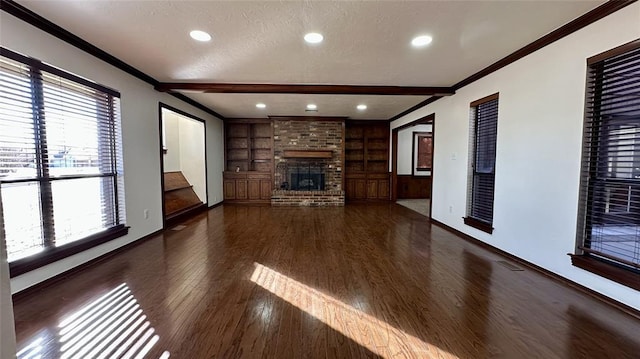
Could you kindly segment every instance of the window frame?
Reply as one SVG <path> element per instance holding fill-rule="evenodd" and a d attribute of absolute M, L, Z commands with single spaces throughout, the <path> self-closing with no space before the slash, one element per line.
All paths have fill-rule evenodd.
<path fill-rule="evenodd" d="M 51 212 L 53 208 L 51 185 L 58 180 L 70 180 L 88 178 L 113 178 L 114 191 L 113 196 L 116 224 L 101 231 L 73 241 L 56 246 L 50 234 L 42 237 L 43 245 L 41 252 L 9 262 L 10 276 L 14 277 L 36 269 L 128 234 L 128 228 L 124 222 L 124 213 L 122 223 L 118 212 L 120 205 L 125 206 L 119 202 L 125 200 L 118 195 L 119 186 L 118 182 L 123 173 L 118 173 L 117 156 L 112 159 L 112 173 L 84 174 L 65 175 L 53 177 L 49 177 L 47 166 L 41 166 L 46 155 L 41 153 L 46 141 L 44 143 L 38 139 L 38 130 L 34 130 L 34 141 L 36 148 L 36 160 L 38 168 L 42 167 L 33 178 L 5 180 L 0 179 L 0 183 L 12 183 L 31 182 L 38 183 L 40 195 L 39 201 L 44 218 L 53 218 Z M 41 73 L 45 72 L 101 92 L 109 97 L 107 101 L 111 103 L 108 116 L 114 127 L 117 120 L 113 105 L 113 98 L 120 98 L 120 93 L 116 91 L 42 62 L 36 59 L 19 54 L 0 46 L 0 56 L 23 64 L 29 67 L 29 71 L 37 75 L 30 79 L 32 91 L 41 94 L 44 84 Z M 55 230 L 53 226 L 44 220 L 42 226 L 43 232 L 48 233 Z M 118 136 L 114 131 L 113 136 L 114 147 L 109 150 L 115 151 L 123 145 L 117 142 Z M 43 106 L 43 100 L 41 96 L 35 95 L 42 99 L 33 105 L 40 111 Z M 41 123 L 34 123 L 34 127 L 41 127 L 46 125 Z"/>
<path fill-rule="evenodd" d="M 608 149 L 606 147 L 600 148 L 595 144 L 587 140 L 590 136 L 590 131 L 597 132 L 590 129 L 594 121 L 589 108 L 590 97 L 600 97 L 599 93 L 589 88 L 591 74 L 597 66 L 607 59 L 640 49 L 640 40 L 635 40 L 586 59 L 585 104 L 583 127 L 580 180 L 576 237 L 576 241 L 574 253 L 570 253 L 572 265 L 636 290 L 640 290 L 640 268 L 634 268 L 624 265 L 615 258 L 606 255 L 593 253 L 587 246 L 588 217 L 590 212 L 589 208 L 594 200 L 594 193 L 587 188 L 592 181 L 590 172 L 594 171 L 599 151 Z"/>
<path fill-rule="evenodd" d="M 433 166 L 432 162 L 433 152 L 433 133 L 425 131 L 413 131 L 412 134 L 412 176 L 430 176 Z M 424 155 L 428 158 L 423 158 L 419 150 L 420 148 L 420 141 L 424 138 L 429 138 L 427 151 Z M 419 167 L 419 165 L 422 161 L 426 161 L 429 166 L 427 167 Z"/>
<path fill-rule="evenodd" d="M 476 171 L 476 165 L 478 153 L 478 121 L 477 110 L 478 106 L 497 100 L 497 106 L 499 106 L 499 93 L 495 93 L 470 103 L 470 124 L 471 128 L 469 146 L 469 164 L 468 173 L 467 196 L 467 205 L 466 214 L 463 218 L 464 223 L 467 225 L 489 234 L 493 233 L 493 216 L 495 197 L 495 167 L 497 155 L 497 130 L 498 112 L 496 112 L 495 122 L 496 130 L 494 148 L 493 169 L 490 174 L 493 180 L 493 186 L 491 196 L 491 212 L 492 210 L 491 222 L 487 222 L 479 218 L 473 216 L 475 182 L 477 175 L 486 175 L 486 173 Z"/>

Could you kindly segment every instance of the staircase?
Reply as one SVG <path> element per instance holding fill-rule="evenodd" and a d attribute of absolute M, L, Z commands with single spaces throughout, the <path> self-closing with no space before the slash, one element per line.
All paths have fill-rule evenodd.
<path fill-rule="evenodd" d="M 164 199 L 166 220 L 168 221 L 196 209 L 201 209 L 204 205 L 193 190 L 192 186 L 180 171 L 173 172 L 164 172 Z"/>

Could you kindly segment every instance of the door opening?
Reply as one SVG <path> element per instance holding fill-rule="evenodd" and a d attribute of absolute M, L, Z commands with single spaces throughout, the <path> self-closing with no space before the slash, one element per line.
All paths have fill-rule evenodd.
<path fill-rule="evenodd" d="M 433 114 L 399 127 L 392 130 L 392 153 L 393 200 L 397 203 L 413 210 L 425 216 L 430 218 L 432 191 L 433 166 L 434 123 L 435 117 Z"/>
<path fill-rule="evenodd" d="M 172 224 L 189 215 L 206 208 L 207 196 L 205 122 L 199 119 L 163 104 L 160 104 L 160 110 L 162 173 L 163 218 L 165 226 Z"/>

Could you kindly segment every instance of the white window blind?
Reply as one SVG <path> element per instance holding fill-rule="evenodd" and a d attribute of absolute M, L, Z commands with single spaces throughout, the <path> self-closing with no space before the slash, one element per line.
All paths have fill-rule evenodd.
<path fill-rule="evenodd" d="M 473 222 L 488 231 L 492 231 L 494 197 L 497 130 L 498 108 L 498 95 L 496 94 L 474 102 L 470 105 L 470 143 L 469 150 L 470 168 L 467 216 L 467 222 Z"/>
<path fill-rule="evenodd" d="M 636 40 L 636 44 L 624 52 L 604 58 L 597 58 L 589 61 L 585 118 L 581 188 L 581 210 L 584 229 L 579 235 L 579 247 L 590 255 L 611 261 L 620 266 L 640 270 L 640 42 Z"/>
<path fill-rule="evenodd" d="M 51 251 L 64 245 L 124 227 L 124 205 L 119 104 L 119 94 L 113 90 L 2 48 L 0 60 L 0 180 L 8 256 L 10 262 L 38 253 Z"/>

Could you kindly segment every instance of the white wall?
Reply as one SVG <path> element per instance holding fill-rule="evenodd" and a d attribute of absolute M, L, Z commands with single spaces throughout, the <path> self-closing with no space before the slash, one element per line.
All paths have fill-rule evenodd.
<path fill-rule="evenodd" d="M 428 124 L 420 124 L 398 131 L 398 160 L 397 175 L 411 175 L 413 170 L 412 167 L 412 154 L 414 155 L 414 163 L 417 163 L 417 147 L 412 153 L 413 140 L 413 132 L 432 132 L 432 125 Z M 416 173 L 416 175 L 430 175 L 430 171 L 421 171 Z"/>
<path fill-rule="evenodd" d="M 159 102 L 165 103 L 207 121 L 207 126 L 213 133 L 208 138 L 210 151 L 207 157 L 220 157 L 217 161 L 212 159 L 208 168 L 211 193 L 221 200 L 222 186 L 222 121 L 167 94 L 154 91 L 152 86 L 98 59 L 3 12 L 0 12 L 0 44 L 4 47 L 38 59 L 117 90 L 121 93 L 121 103 L 126 200 L 127 224 L 130 228 L 128 235 L 14 278 L 11 281 L 12 292 L 17 292 L 138 239 L 162 228 L 160 166 Z M 149 209 L 149 219 L 144 219 L 144 209 Z"/>
<path fill-rule="evenodd" d="M 0 200 L 0 358 L 14 358 L 16 354 L 16 343 L 14 321 L 9 275 L 9 267 L 7 258 L 4 229 L 2 212 L 2 204 Z"/>
<path fill-rule="evenodd" d="M 520 60 L 459 90 L 455 95 L 441 99 L 393 122 L 391 128 L 397 127 L 435 112 L 435 151 L 434 166 L 437 170 L 433 180 L 433 218 L 474 237 L 637 309 L 640 309 L 640 292 L 572 266 L 566 253 L 573 253 L 576 239 L 576 229 L 587 58 L 631 41 L 640 37 L 640 3 L 635 3 Z M 469 114 L 469 103 L 496 92 L 500 92 L 499 105 L 493 236 L 465 225 L 462 220 L 466 209 Z"/>
<path fill-rule="evenodd" d="M 180 159 L 180 168 L 183 174 L 189 183 L 193 185 L 193 190 L 202 202 L 207 203 L 206 188 L 205 157 L 205 150 L 204 146 L 205 138 L 205 127 L 203 123 L 183 116 L 179 116 Z"/>
<path fill-rule="evenodd" d="M 213 122 L 209 121 L 205 127 L 207 143 L 206 149 L 207 153 L 206 158 L 207 162 L 208 200 L 208 204 L 212 206 L 223 201 L 223 189 L 222 185 L 223 180 L 224 158 L 224 140 L 223 121 L 217 121 Z"/>
<path fill-rule="evenodd" d="M 164 172 L 169 172 L 180 171 L 180 148 L 179 125 L 179 121 L 178 116 L 174 113 L 165 109 L 162 110 L 163 125 L 165 136 L 165 147 L 167 150 L 163 156 L 164 164 Z"/>

